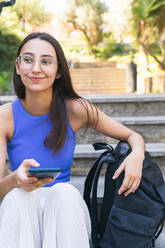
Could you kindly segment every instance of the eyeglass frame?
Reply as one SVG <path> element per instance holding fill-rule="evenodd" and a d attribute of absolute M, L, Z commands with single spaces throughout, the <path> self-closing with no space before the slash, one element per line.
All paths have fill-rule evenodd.
<path fill-rule="evenodd" d="M 20 55 L 16 58 L 16 60 L 20 66 L 21 64 L 21 59 L 24 55 L 28 55 L 34 57 L 34 62 L 32 64 L 31 68 L 28 70 L 30 70 L 35 66 L 33 65 L 37 62 L 35 61 L 40 62 L 40 60 L 41 58 L 36 59 L 33 55 L 33 54 L 28 53 L 26 54 L 27 53 Z M 45 57 L 49 57 L 53 59 L 56 65 L 57 63 L 58 65 L 58 62 L 53 56 L 47 55 L 42 56 Z M 40 69 L 43 69 L 41 63 L 38 63 L 40 67 Z"/>

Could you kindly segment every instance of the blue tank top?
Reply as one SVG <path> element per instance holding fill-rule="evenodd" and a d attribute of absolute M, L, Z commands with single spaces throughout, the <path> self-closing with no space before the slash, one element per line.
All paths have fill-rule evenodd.
<path fill-rule="evenodd" d="M 59 182 L 66 182 L 70 180 L 70 173 L 74 152 L 76 141 L 74 132 L 68 120 L 68 130 L 64 146 L 59 152 L 53 155 L 52 150 L 48 148 L 44 145 L 44 141 L 46 137 L 52 129 L 52 122 L 49 118 L 49 114 L 41 116 L 34 116 L 28 113 L 24 108 L 19 98 L 12 102 L 12 107 L 14 123 L 14 133 L 12 138 L 7 144 L 7 150 L 10 163 L 10 168 L 12 172 L 17 169 L 23 161 L 25 159 L 34 159 L 40 164 L 40 168 L 49 168 L 58 167 L 62 169 L 62 173 L 57 177 L 55 181 L 45 185 L 47 187 Z"/>

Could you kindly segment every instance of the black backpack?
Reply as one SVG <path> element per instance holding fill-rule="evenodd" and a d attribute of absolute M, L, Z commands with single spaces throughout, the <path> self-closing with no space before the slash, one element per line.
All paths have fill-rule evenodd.
<path fill-rule="evenodd" d="M 87 176 L 84 188 L 84 197 L 90 213 L 92 229 L 91 239 L 92 239 L 93 248 L 151 248 L 155 247 L 155 240 L 159 235 L 163 227 L 163 222 L 165 218 L 165 183 L 161 172 L 157 164 L 152 159 L 150 155 L 146 150 L 143 165 L 143 170 L 140 185 L 137 190 L 126 197 L 123 194 L 119 196 L 117 192 L 121 185 L 124 177 L 124 171 L 116 180 L 112 179 L 113 174 L 120 165 L 124 159 L 131 151 L 131 149 L 128 143 L 120 141 L 114 150 L 110 145 L 103 143 L 97 143 L 93 144 L 95 150 L 106 149 L 96 161 Z M 104 180 L 104 194 L 100 203 L 100 198 L 97 197 L 97 193 L 98 181 L 102 167 L 107 164 Z"/>

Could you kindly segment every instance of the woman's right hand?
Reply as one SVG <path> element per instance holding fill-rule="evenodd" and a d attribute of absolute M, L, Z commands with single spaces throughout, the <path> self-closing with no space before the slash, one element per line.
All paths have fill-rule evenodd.
<path fill-rule="evenodd" d="M 16 182 L 16 187 L 19 187 L 23 189 L 28 192 L 32 191 L 38 188 L 43 186 L 44 185 L 53 181 L 55 180 L 52 178 L 45 178 L 39 179 L 36 177 L 29 177 L 28 175 L 28 171 L 32 165 L 32 167 L 39 167 L 40 165 L 38 162 L 33 159 L 25 159 L 18 168 L 15 172 Z"/>

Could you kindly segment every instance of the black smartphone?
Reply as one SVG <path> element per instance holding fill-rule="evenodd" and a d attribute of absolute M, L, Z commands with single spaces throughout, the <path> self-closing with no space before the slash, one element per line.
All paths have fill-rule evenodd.
<path fill-rule="evenodd" d="M 41 178 L 50 177 L 55 178 L 63 171 L 59 168 L 31 168 L 30 170 L 29 168 L 28 175 L 30 177 L 34 177 Z"/>

